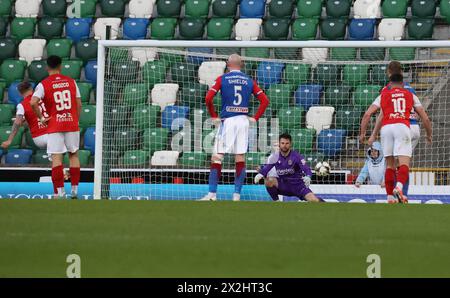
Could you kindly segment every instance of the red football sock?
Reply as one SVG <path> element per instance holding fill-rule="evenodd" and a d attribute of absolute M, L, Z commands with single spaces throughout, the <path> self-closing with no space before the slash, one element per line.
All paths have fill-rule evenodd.
<path fill-rule="evenodd" d="M 385 172 L 385 184 L 387 195 L 393 195 L 393 192 L 396 175 L 395 174 L 395 169 L 387 168 Z"/>
<path fill-rule="evenodd" d="M 77 186 L 79 184 L 80 178 L 80 168 L 78 167 L 70 167 L 69 171 L 70 175 L 71 185 L 73 186 Z"/>
<path fill-rule="evenodd" d="M 52 168 L 52 180 L 54 187 L 54 189 L 63 188 L 64 186 L 64 177 L 63 166 L 61 165 Z"/>
<path fill-rule="evenodd" d="M 403 185 L 406 184 L 409 178 L 409 167 L 406 165 L 401 165 L 398 169 L 397 178 L 397 182 L 399 182 L 403 184 Z"/>
<path fill-rule="evenodd" d="M 223 164 L 219 163 L 212 162 L 211 165 L 211 170 L 215 169 L 216 171 L 217 169 L 217 179 L 220 179 L 221 175 L 222 165 Z"/>

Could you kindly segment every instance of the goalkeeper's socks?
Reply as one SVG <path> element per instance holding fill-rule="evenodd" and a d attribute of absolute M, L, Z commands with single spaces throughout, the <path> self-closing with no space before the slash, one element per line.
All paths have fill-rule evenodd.
<path fill-rule="evenodd" d="M 221 174 L 221 170 L 222 166 L 221 163 L 213 162 L 212 161 L 211 166 L 209 178 L 209 192 L 212 193 L 217 193 L 217 190 L 218 182 L 220 178 Z"/>
<path fill-rule="evenodd" d="M 408 195 L 409 183 L 409 178 L 403 185 L 402 191 L 404 195 Z"/>
<path fill-rule="evenodd" d="M 57 190 L 57 193 L 59 197 L 61 197 L 65 195 L 64 186 L 64 177 L 63 166 L 61 165 L 52 168 L 52 180 L 54 188 L 55 189 Z"/>
<path fill-rule="evenodd" d="M 385 172 L 385 183 L 386 191 L 387 195 L 393 195 L 394 186 L 396 178 L 395 175 L 395 169 L 387 168 Z"/>
<path fill-rule="evenodd" d="M 397 179 L 397 188 L 398 186 L 401 190 L 403 187 L 407 182 L 409 178 L 409 167 L 406 165 L 402 165 L 398 168 Z"/>
<path fill-rule="evenodd" d="M 269 194 L 271 197 L 273 201 L 278 201 L 279 199 L 278 195 L 279 193 L 278 188 L 273 186 L 274 187 L 267 187 L 266 185 L 266 189 Z"/>
<path fill-rule="evenodd" d="M 72 196 L 76 196 L 78 192 L 78 187 L 80 179 L 80 168 L 78 167 L 70 167 L 69 172 L 70 172 L 70 176 L 72 188 L 71 190 Z"/>
<path fill-rule="evenodd" d="M 242 189 L 243 184 L 245 183 L 246 173 L 245 162 L 236 162 L 235 167 L 235 193 L 236 193 L 240 194 Z"/>

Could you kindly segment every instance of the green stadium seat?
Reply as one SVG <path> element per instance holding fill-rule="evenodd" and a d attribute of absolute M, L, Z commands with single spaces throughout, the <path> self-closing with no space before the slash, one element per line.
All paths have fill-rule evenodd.
<path fill-rule="evenodd" d="M 139 72 L 139 62 L 137 61 L 127 61 L 123 62 L 115 63 L 112 66 L 113 78 L 119 81 L 124 83 L 128 83 L 135 82 L 138 74 Z"/>
<path fill-rule="evenodd" d="M 228 18 L 234 18 L 236 14 L 237 9 L 238 1 L 234 0 L 217 0 L 212 2 L 212 9 L 213 15 L 217 17 Z"/>
<path fill-rule="evenodd" d="M 265 58 L 269 58 L 270 56 L 270 48 L 246 48 L 244 51 L 244 56 L 246 57 Z M 257 66 L 258 62 L 256 61 L 245 61 L 246 68 L 254 69 Z"/>
<path fill-rule="evenodd" d="M 304 112 L 303 108 L 296 106 L 289 106 L 279 109 L 277 112 L 277 118 L 279 119 L 279 123 L 280 131 L 282 132 L 295 128 L 300 128 L 302 123 L 303 117 L 303 112 Z"/>
<path fill-rule="evenodd" d="M 63 59 L 69 59 L 71 54 L 72 41 L 70 39 L 66 38 L 62 38 L 58 39 L 51 39 L 48 43 L 46 48 L 47 52 L 47 56 L 55 55 L 60 57 Z"/>
<path fill-rule="evenodd" d="M 316 134 L 314 129 L 291 129 L 293 130 L 289 130 L 293 140 L 292 148 L 296 150 L 303 154 L 306 153 L 311 152 L 313 149 L 313 142 L 315 134 Z"/>
<path fill-rule="evenodd" d="M 110 60 L 116 62 L 124 62 L 129 60 L 129 50 L 125 48 L 120 48 L 112 47 L 114 48 L 110 48 L 109 51 Z"/>
<path fill-rule="evenodd" d="M 323 153 L 315 151 L 308 153 L 305 156 L 304 154 L 307 164 L 313 169 L 318 162 L 326 161 L 325 155 Z"/>
<path fill-rule="evenodd" d="M 92 126 L 95 126 L 96 114 L 96 106 L 94 105 L 84 105 L 81 110 L 81 112 L 79 122 L 80 127 L 85 128 Z"/>
<path fill-rule="evenodd" d="M 207 26 L 207 38 L 211 40 L 229 40 L 231 36 L 233 28 L 234 20 L 235 19 L 227 18 L 211 18 L 208 23 Z"/>
<path fill-rule="evenodd" d="M 133 128 L 122 127 L 118 127 L 114 132 L 114 141 L 112 145 L 114 149 L 121 152 L 129 150 L 141 149 L 142 139 L 140 131 Z"/>
<path fill-rule="evenodd" d="M 245 154 L 245 159 L 246 167 L 249 169 L 257 169 L 255 168 L 262 166 L 260 165 L 266 164 L 267 160 L 267 154 L 262 152 L 249 152 Z"/>
<path fill-rule="evenodd" d="M 185 17 L 200 18 L 207 18 L 209 13 L 210 0 L 186 0 L 184 4 L 185 4 Z"/>
<path fill-rule="evenodd" d="M 0 126 L 4 126 L 9 125 L 12 123 L 12 119 L 14 116 L 14 112 L 15 108 L 14 105 L 10 104 L 0 104 Z"/>
<path fill-rule="evenodd" d="M 23 134 L 24 132 L 24 127 L 20 127 L 18 132 L 14 138 L 13 139 L 10 146 L 9 145 L 9 149 L 17 149 L 21 147 Z M 0 144 L 8 139 L 9 136 L 11 132 L 11 125 L 6 126 L 0 127 Z"/>
<path fill-rule="evenodd" d="M 289 60 L 298 60 L 299 58 L 299 48 L 274 48 L 274 55 L 276 59 Z"/>
<path fill-rule="evenodd" d="M 149 89 L 147 88 L 147 84 L 143 83 L 130 83 L 132 84 L 127 84 L 124 89 L 123 102 L 124 104 L 129 106 L 133 106 L 146 103 L 148 101 L 149 93 Z"/>
<path fill-rule="evenodd" d="M 434 17 L 436 13 L 437 3 L 439 1 L 433 0 L 412 0 L 411 3 L 411 12 L 413 17 L 422 18 L 434 18 Z"/>
<path fill-rule="evenodd" d="M 151 128 L 144 131 L 144 143 L 143 148 L 152 154 L 156 151 L 165 150 L 167 146 L 168 138 L 168 129 L 164 128 Z"/>
<path fill-rule="evenodd" d="M 304 18 L 300 19 L 296 19 L 293 24 L 292 27 L 292 39 L 295 40 L 314 40 L 316 39 L 319 20 L 318 18 Z"/>
<path fill-rule="evenodd" d="M 133 107 L 131 106 L 124 105 L 119 104 L 108 108 L 110 109 L 107 111 L 108 119 L 111 119 L 112 124 L 115 128 L 115 130 L 120 130 L 124 129 L 125 126 L 129 126 L 130 113 Z"/>
<path fill-rule="evenodd" d="M 160 115 L 160 107 L 155 105 L 142 104 L 138 105 L 134 108 L 133 115 L 133 124 L 136 129 L 143 130 L 150 128 L 156 128 L 159 115 Z"/>
<path fill-rule="evenodd" d="M 297 5 L 297 9 L 298 15 L 301 19 L 303 17 L 307 18 L 311 18 L 313 17 L 318 19 L 321 15 L 322 11 L 322 1 L 316 0 L 317 1 L 305 0 L 298 0 Z"/>
<path fill-rule="evenodd" d="M 331 84 L 336 83 L 341 80 L 340 79 L 341 67 L 340 65 L 332 64 L 318 64 L 314 72 L 314 80 L 323 84 Z"/>
<path fill-rule="evenodd" d="M 360 56 L 361 60 L 372 61 L 383 60 L 385 59 L 385 55 L 386 49 L 384 48 L 361 48 L 360 51 Z"/>
<path fill-rule="evenodd" d="M 290 19 L 276 18 L 272 18 L 265 20 L 263 23 L 263 31 L 266 38 L 266 39 L 275 40 L 285 40 L 288 38 L 290 23 Z"/>
<path fill-rule="evenodd" d="M 34 143 L 34 142 L 29 129 L 25 129 L 24 133 L 26 144 L 26 146 L 23 146 L 23 148 L 28 149 L 32 149 L 34 151 L 41 149 L 35 145 L 37 144 Z"/>
<path fill-rule="evenodd" d="M 208 158 L 207 153 L 203 152 L 183 152 L 182 156 L 178 160 L 180 165 L 186 168 L 203 168 L 207 166 L 207 162 Z"/>
<path fill-rule="evenodd" d="M 330 53 L 331 60 L 342 61 L 352 61 L 356 60 L 357 50 L 356 48 L 332 48 L 331 51 L 331 55 Z"/>
<path fill-rule="evenodd" d="M 32 81 L 39 82 L 46 78 L 48 75 L 46 62 L 42 60 L 40 61 L 32 61 L 30 65 L 28 67 L 28 75 L 30 80 Z"/>
<path fill-rule="evenodd" d="M 67 2 L 65 1 L 45 0 L 43 0 L 42 3 L 43 14 L 44 16 L 55 17 L 65 17 L 66 15 L 67 6 Z"/>
<path fill-rule="evenodd" d="M 390 48 L 389 51 L 389 59 L 392 60 L 400 61 L 411 60 L 415 60 L 416 50 L 415 48 L 405 48 L 401 47 L 403 48 Z"/>
<path fill-rule="evenodd" d="M 130 150 L 125 152 L 121 160 L 121 165 L 124 166 L 149 166 L 149 156 L 148 152 L 141 150 Z"/>
<path fill-rule="evenodd" d="M 1 17 L 0 18 L 0 38 L 4 38 L 6 36 L 7 30 L 8 22 L 5 18 Z"/>
<path fill-rule="evenodd" d="M 78 16 L 75 15 L 75 7 L 74 5 L 70 6 L 70 12 L 68 9 L 67 14 L 67 16 L 71 18 L 77 17 L 78 18 L 91 18 L 95 17 L 97 0 L 83 0 L 85 1 L 80 1 L 80 15 Z"/>
<path fill-rule="evenodd" d="M 449 23 L 450 25 L 450 0 L 441 0 L 440 3 L 440 12 L 441 16 L 446 17 L 447 23 Z"/>
<path fill-rule="evenodd" d="M 187 84 L 184 84 L 181 90 L 180 95 L 180 99 L 179 104 L 182 106 L 188 106 L 192 109 L 199 109 L 204 108 L 205 104 L 205 96 L 208 89 L 207 85 L 196 83 L 191 83 Z"/>
<path fill-rule="evenodd" d="M 311 77 L 311 65 L 307 64 L 295 64 L 289 63 L 285 65 L 284 74 L 284 80 L 287 84 L 291 84 L 296 86 L 305 83 L 309 81 Z"/>
<path fill-rule="evenodd" d="M 325 7 L 326 5 L 326 12 L 328 17 L 337 18 L 348 18 L 349 14 L 350 14 L 351 2 L 353 1 L 347 0 L 326 0 Z"/>
<path fill-rule="evenodd" d="M 340 129 L 344 129 L 348 132 L 357 132 L 359 129 L 362 113 L 360 108 L 346 105 L 342 106 L 338 106 L 335 116 L 336 122 L 336 128 Z"/>
<path fill-rule="evenodd" d="M 13 5 L 13 0 L 0 0 L 0 16 L 5 17 L 9 17 L 12 15 L 11 10 L 11 9 Z"/>
<path fill-rule="evenodd" d="M 41 19 L 40 19 L 38 23 L 38 35 L 43 38 L 47 39 L 47 40 L 55 38 L 58 38 L 62 36 L 64 25 L 64 19 L 61 18 L 45 17 Z"/>
<path fill-rule="evenodd" d="M 10 26 L 10 30 L 11 30 L 10 34 L 11 38 L 13 38 L 17 40 L 20 40 L 29 38 L 33 38 L 35 32 L 36 20 L 35 18 L 14 18 L 11 23 Z"/>
<path fill-rule="evenodd" d="M 320 25 L 321 35 L 323 39 L 330 40 L 342 40 L 345 38 L 346 30 L 346 20 L 344 19 L 328 18 L 330 19 L 325 19 L 321 21 Z M 341 0 L 341 2 L 345 2 L 345 0 Z M 339 1 L 334 1 L 337 2 Z"/>
<path fill-rule="evenodd" d="M 25 75 L 25 70 L 27 66 L 27 61 L 15 60 L 10 59 L 12 60 L 5 60 L 0 66 L 0 74 L 1 78 L 5 80 L 6 84 L 8 85 L 15 81 L 22 81 Z"/>
<path fill-rule="evenodd" d="M 353 94 L 353 104 L 356 106 L 366 107 L 365 108 L 369 107 L 380 93 L 382 86 L 378 85 L 360 85 L 358 86 L 357 86 L 355 91 Z"/>
<path fill-rule="evenodd" d="M 6 88 L 6 82 L 0 80 L 0 103 L 2 103 L 4 98 L 4 92 Z"/>
<path fill-rule="evenodd" d="M 68 59 L 70 60 L 63 60 L 62 63 L 62 68 L 61 72 L 62 74 L 70 77 L 77 80 L 80 78 L 81 73 L 81 69 L 84 63 L 80 60 L 72 60 Z"/>
<path fill-rule="evenodd" d="M 434 19 L 419 19 L 413 18 L 409 21 L 408 26 L 408 38 L 411 39 L 419 40 L 432 39 L 433 32 L 434 26 Z"/>
<path fill-rule="evenodd" d="M 180 62 L 184 62 L 185 60 L 185 55 L 175 54 L 164 52 L 159 52 L 159 58 L 162 62 L 163 60 L 169 68 L 170 67 L 174 64 Z M 185 48 L 175 47 L 172 48 L 172 50 L 185 51 Z"/>
<path fill-rule="evenodd" d="M 81 167 L 85 167 L 89 166 L 90 155 L 91 155 L 90 151 L 88 150 L 78 150 L 78 154 L 80 165 Z M 64 153 L 63 163 L 65 166 L 69 166 L 69 157 L 67 152 L 65 155 Z"/>
<path fill-rule="evenodd" d="M 155 84 L 159 83 L 163 83 L 165 80 L 167 69 L 167 65 L 165 61 L 159 60 L 155 60 L 153 61 L 149 61 L 144 64 L 142 71 L 142 76 L 144 81 L 147 85 L 150 90 Z"/>
<path fill-rule="evenodd" d="M 382 9 L 383 17 L 386 18 L 405 18 L 407 11 L 408 5 L 408 1 L 410 0 L 384 0 L 382 4 Z"/>
<path fill-rule="evenodd" d="M 175 29 L 177 25 L 178 20 L 175 18 L 157 18 L 152 21 L 150 26 L 151 30 L 151 38 L 153 39 L 166 40 L 170 40 L 174 38 L 175 33 Z"/>
<path fill-rule="evenodd" d="M 122 18 L 124 17 L 125 7 L 125 2 L 129 2 L 128 1 L 120 0 L 101 0 L 99 1 L 102 14 L 103 17 L 118 17 Z"/>
<path fill-rule="evenodd" d="M 348 104 L 351 96 L 351 87 L 346 85 L 338 84 L 334 85 L 330 85 L 325 89 L 324 96 L 324 105 L 333 106 L 336 108 L 343 105 Z"/>
<path fill-rule="evenodd" d="M 158 16 L 163 17 L 167 17 L 178 18 L 180 15 L 181 8 L 182 4 L 182 0 L 158 0 L 156 5 L 158 14 Z"/>
<path fill-rule="evenodd" d="M 228 47 L 222 48 L 224 47 L 217 47 L 219 48 L 215 48 L 217 56 L 218 55 L 224 55 L 228 56 L 232 54 L 236 53 L 240 55 L 241 55 L 241 49 L 237 47 Z"/>
<path fill-rule="evenodd" d="M 375 65 L 374 64 L 371 68 L 371 82 L 375 84 L 385 85 L 388 81 L 387 72 L 387 65 L 379 64 Z"/>
<path fill-rule="evenodd" d="M 11 39 L 0 39 L 0 61 L 7 60 L 5 59 L 15 58 L 17 54 L 17 45 L 15 41 Z"/>
<path fill-rule="evenodd" d="M 271 17 L 282 18 L 288 18 L 290 19 L 293 13 L 294 9 L 294 4 L 293 0 L 278 0 L 276 1 L 271 1 L 268 5 L 268 10 L 270 14 Z"/>
<path fill-rule="evenodd" d="M 76 57 L 82 60 L 86 63 L 88 60 L 92 60 L 97 58 L 98 41 L 95 39 L 85 39 L 87 40 L 82 40 L 76 43 L 75 46 L 75 53 Z"/>
<path fill-rule="evenodd" d="M 185 39 L 191 40 L 196 39 L 203 39 L 205 23 L 205 20 L 200 18 L 186 18 L 182 19 L 179 25 L 179 30 L 180 38 Z"/>
<path fill-rule="evenodd" d="M 81 98 L 82 103 L 89 103 L 90 99 L 91 92 L 93 88 L 92 84 L 87 82 L 77 82 L 77 85 L 80 92 Z"/>
<path fill-rule="evenodd" d="M 191 83 L 197 81 L 196 76 L 197 78 L 197 69 L 193 64 L 187 63 L 175 63 L 171 68 L 172 81 L 175 83 L 181 84 Z"/>
<path fill-rule="evenodd" d="M 50 158 L 50 155 L 46 152 L 45 148 L 44 150 L 37 150 L 35 153 L 32 157 L 32 162 L 33 164 L 42 165 L 50 165 L 51 162 L 49 158 Z"/>
<path fill-rule="evenodd" d="M 272 84 L 266 93 L 268 97 L 270 100 L 270 107 L 276 110 L 282 109 L 284 107 L 292 106 L 293 104 L 293 92 L 296 85 L 286 84 Z"/>
<path fill-rule="evenodd" d="M 346 65 L 344 66 L 343 77 L 343 81 L 348 84 L 352 86 L 354 86 L 366 83 L 368 79 L 368 73 L 369 65 L 361 64 L 356 64 L 354 65 Z"/>

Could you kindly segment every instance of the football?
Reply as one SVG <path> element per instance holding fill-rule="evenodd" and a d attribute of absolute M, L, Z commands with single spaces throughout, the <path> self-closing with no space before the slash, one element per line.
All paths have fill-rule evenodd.
<path fill-rule="evenodd" d="M 326 176 L 330 174 L 331 168 L 329 164 L 330 163 L 324 162 L 318 162 L 315 167 L 315 172 L 317 176 Z"/>

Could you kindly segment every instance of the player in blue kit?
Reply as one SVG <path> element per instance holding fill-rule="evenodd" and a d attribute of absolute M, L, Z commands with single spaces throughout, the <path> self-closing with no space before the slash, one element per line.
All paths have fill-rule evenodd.
<path fill-rule="evenodd" d="M 233 195 L 233 201 L 239 201 L 242 188 L 246 178 L 245 155 L 248 149 L 249 125 L 249 121 L 256 122 L 263 114 L 269 103 L 268 98 L 254 80 L 240 70 L 242 65 L 242 61 L 240 55 L 233 54 L 228 58 L 227 65 L 229 72 L 217 78 L 214 84 L 208 92 L 205 99 L 206 105 L 210 115 L 216 123 L 221 122 L 214 143 L 209 180 L 209 193 L 200 200 L 203 201 L 215 201 L 218 184 L 221 174 L 222 161 L 225 154 L 235 154 L 235 189 Z M 248 116 L 251 96 L 252 94 L 259 100 L 260 104 L 256 114 L 252 117 Z M 222 104 L 220 117 L 216 114 L 213 103 L 213 99 L 217 92 L 220 92 L 222 97 Z"/>
<path fill-rule="evenodd" d="M 324 202 L 324 200 L 319 198 L 313 193 L 309 187 L 311 182 L 312 172 L 305 159 L 301 154 L 296 151 L 291 149 L 292 137 L 288 134 L 282 134 L 279 138 L 279 150 L 270 156 L 267 164 L 262 167 L 254 179 L 255 184 L 258 184 L 261 179 L 265 178 L 265 185 L 268 193 L 274 201 L 278 201 L 278 195 L 291 196 L 295 196 L 302 200 L 313 202 Z M 277 177 L 268 177 L 269 173 L 275 166 Z"/>

